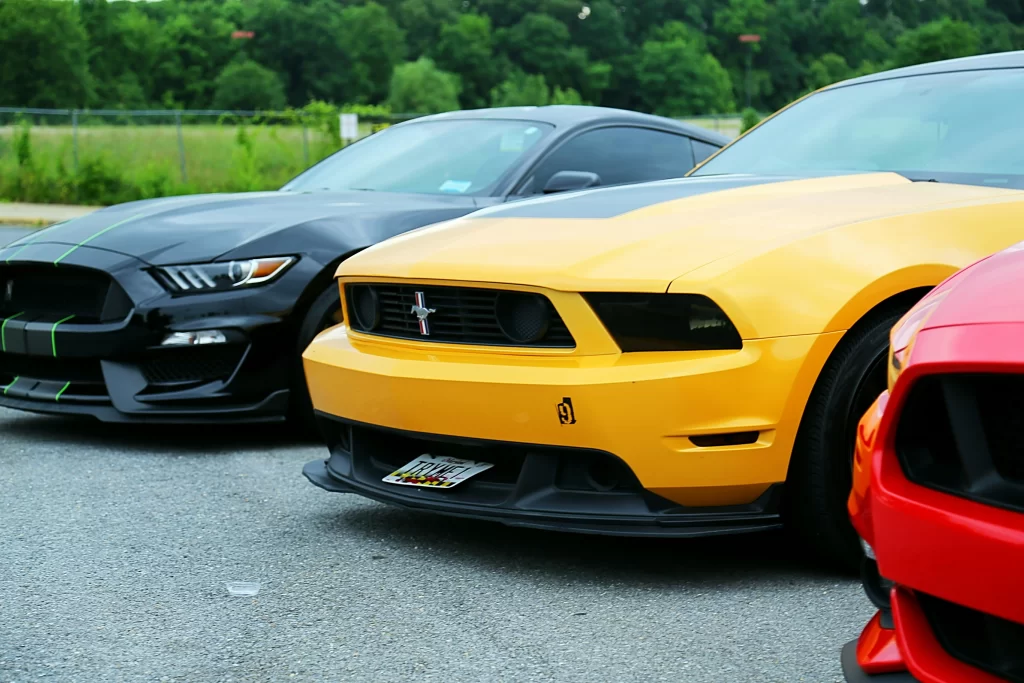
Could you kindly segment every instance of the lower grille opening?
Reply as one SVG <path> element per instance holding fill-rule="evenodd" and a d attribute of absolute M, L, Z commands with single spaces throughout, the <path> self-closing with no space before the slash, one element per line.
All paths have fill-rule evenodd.
<path fill-rule="evenodd" d="M 908 479 L 918 484 L 986 504 L 1024 512 L 1024 374 L 948 374 L 924 377 L 918 380 L 911 389 L 899 421 L 895 443 L 897 456 Z"/>
<path fill-rule="evenodd" d="M 953 657 L 967 664 L 1014 683 L 1024 683 L 1024 625 L 997 617 L 931 596 L 918 593 L 918 599 L 929 623 L 942 647 Z"/>
<path fill-rule="evenodd" d="M 247 347 L 239 345 L 211 345 L 205 346 L 162 350 L 155 352 L 140 363 L 140 367 L 147 382 L 151 387 L 178 387 L 220 380 L 226 381 L 233 375 L 243 356 Z"/>
<path fill-rule="evenodd" d="M 57 358 L 0 353 L 0 392 L 12 398 L 32 398 L 36 400 L 57 400 L 57 392 L 60 392 L 60 401 L 68 402 L 78 400 L 93 402 L 100 399 L 106 400 L 108 395 L 99 360 L 93 359 Z M 36 395 L 33 391 L 39 383 L 47 383 L 53 388 Z"/>
<path fill-rule="evenodd" d="M 4 377 L 12 378 L 16 376 L 41 380 L 67 382 L 104 384 L 99 359 L 56 358 L 41 356 L 33 356 L 5 353 L 0 353 L 0 385 Z"/>

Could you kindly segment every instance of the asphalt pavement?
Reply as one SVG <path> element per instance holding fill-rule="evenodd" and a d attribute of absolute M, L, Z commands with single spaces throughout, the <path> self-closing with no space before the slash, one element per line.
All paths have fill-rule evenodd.
<path fill-rule="evenodd" d="M 839 650 L 856 635 L 873 611 L 855 580 L 818 571 L 802 551 L 777 534 L 684 541 L 633 540 L 516 530 L 493 524 L 429 516 L 315 488 L 301 477 L 301 465 L 326 453 L 319 444 L 294 442 L 281 427 L 183 428 L 123 427 L 0 411 L 0 681 L 227 681 L 466 682 L 497 681 L 731 683 L 738 682 L 840 682 Z M 260 582 L 254 597 L 232 597 L 224 585 L 230 581 Z"/>

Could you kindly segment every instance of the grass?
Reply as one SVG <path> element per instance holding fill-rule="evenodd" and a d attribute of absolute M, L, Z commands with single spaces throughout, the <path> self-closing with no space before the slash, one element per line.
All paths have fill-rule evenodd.
<path fill-rule="evenodd" d="M 227 124 L 191 124 L 182 126 L 183 164 L 175 125 L 117 125 L 92 123 L 79 126 L 77 134 L 77 163 L 74 131 L 70 125 L 0 126 L 0 200 L 14 201 L 106 205 L 137 199 L 179 194 L 277 189 L 307 167 L 337 150 L 339 145 L 335 136 L 319 128 L 290 125 L 243 126 Z M 702 117 L 689 121 L 731 136 L 739 135 L 739 117 Z M 372 124 L 360 123 L 361 134 L 370 134 Z"/>

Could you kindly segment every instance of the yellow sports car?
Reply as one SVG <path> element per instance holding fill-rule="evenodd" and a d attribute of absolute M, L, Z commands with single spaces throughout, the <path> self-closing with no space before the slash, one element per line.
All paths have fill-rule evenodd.
<path fill-rule="evenodd" d="M 303 354 L 308 383 L 331 457 L 308 464 L 304 474 L 318 486 L 423 510 L 541 528 L 622 535 L 689 536 L 756 530 L 789 524 L 825 557 L 849 566 L 861 553 L 845 511 L 857 419 L 886 384 L 889 329 L 925 292 L 961 267 L 1024 238 L 1024 51 L 911 67 L 837 84 L 797 101 L 706 161 L 686 178 L 509 203 L 394 238 L 347 260 L 337 272 L 348 323 L 323 332 Z"/>

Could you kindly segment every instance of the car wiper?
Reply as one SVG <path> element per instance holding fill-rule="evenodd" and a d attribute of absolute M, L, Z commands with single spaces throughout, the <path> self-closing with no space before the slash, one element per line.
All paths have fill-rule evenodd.
<path fill-rule="evenodd" d="M 921 178 L 909 176 L 903 176 L 912 182 L 926 182 L 937 183 L 942 182 L 934 178 Z"/>

